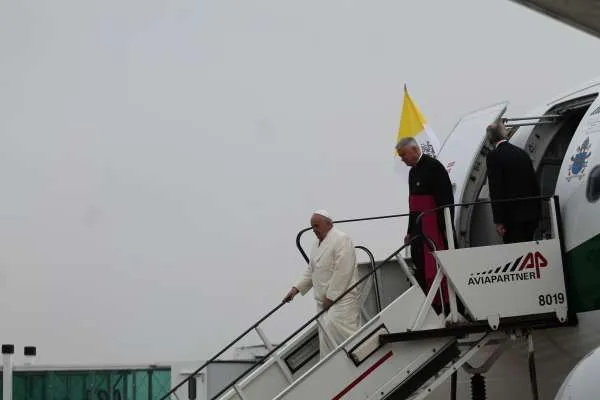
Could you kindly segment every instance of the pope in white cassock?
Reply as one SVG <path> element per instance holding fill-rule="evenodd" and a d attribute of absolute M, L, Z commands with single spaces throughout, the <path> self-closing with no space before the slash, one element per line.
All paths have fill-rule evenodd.
<path fill-rule="evenodd" d="M 320 316 L 321 325 L 319 327 L 320 357 L 322 358 L 349 337 L 359 328 L 360 318 L 359 291 L 355 287 L 341 299 L 332 305 L 334 301 L 359 279 L 354 244 L 349 236 L 333 226 L 333 222 L 326 211 L 322 210 L 314 213 L 311 218 L 311 227 L 317 238 L 311 249 L 309 264 L 302 278 L 289 292 L 283 300 L 287 302 L 291 301 L 297 293 L 305 295 L 312 287 L 318 311 L 328 310 Z"/>

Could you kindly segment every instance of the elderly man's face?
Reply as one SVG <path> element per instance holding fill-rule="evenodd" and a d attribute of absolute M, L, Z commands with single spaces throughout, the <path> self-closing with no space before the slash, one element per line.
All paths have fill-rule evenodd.
<path fill-rule="evenodd" d="M 310 221 L 312 229 L 317 238 L 321 241 L 325 238 L 327 234 L 332 227 L 332 223 L 328 221 L 325 217 L 317 214 L 313 214 Z"/>
<path fill-rule="evenodd" d="M 412 146 L 405 146 L 397 149 L 397 154 L 407 166 L 412 166 L 416 165 L 420 155 L 420 151 L 418 147 Z"/>

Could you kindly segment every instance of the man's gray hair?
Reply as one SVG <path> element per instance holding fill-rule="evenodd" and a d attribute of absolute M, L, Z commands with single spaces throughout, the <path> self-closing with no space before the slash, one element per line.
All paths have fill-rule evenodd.
<path fill-rule="evenodd" d="M 412 137 L 406 137 L 397 142 L 396 149 L 400 149 L 408 146 L 420 148 L 420 147 L 417 141 Z"/>
<path fill-rule="evenodd" d="M 508 133 L 504 125 L 503 121 L 500 119 L 493 123 L 488 126 L 486 130 L 488 138 L 492 144 L 494 144 L 502 140 L 507 139 Z"/>

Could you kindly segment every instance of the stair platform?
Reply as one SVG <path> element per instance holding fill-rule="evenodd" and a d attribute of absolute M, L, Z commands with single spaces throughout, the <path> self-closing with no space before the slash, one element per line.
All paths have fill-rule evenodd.
<path fill-rule="evenodd" d="M 490 332 L 494 331 L 490 326 L 487 320 L 461 323 L 450 327 L 443 328 L 401 332 L 385 334 L 378 337 L 381 345 L 389 343 L 419 340 L 434 338 L 463 338 L 471 334 Z M 559 321 L 554 313 L 546 313 L 532 316 L 501 318 L 497 331 L 501 331 L 519 329 L 542 329 L 558 327 L 563 327 L 566 325 Z"/>

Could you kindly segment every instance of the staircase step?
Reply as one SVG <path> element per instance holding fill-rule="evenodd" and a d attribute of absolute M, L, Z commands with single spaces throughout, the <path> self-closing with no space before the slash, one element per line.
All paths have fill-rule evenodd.
<path fill-rule="evenodd" d="M 450 337 L 461 338 L 473 333 L 488 332 L 490 328 L 486 321 L 479 323 L 467 323 L 463 325 L 445 328 L 420 330 L 385 334 L 379 336 L 380 344 L 383 344 L 395 342 L 420 340 L 432 338 L 437 338 Z"/>
<path fill-rule="evenodd" d="M 422 386 L 427 382 L 435 375 L 440 373 L 450 362 L 459 357 L 460 353 L 456 342 L 454 341 L 445 347 L 429 360 L 411 374 L 408 379 L 404 381 L 401 385 L 392 391 L 389 396 L 386 397 L 386 400 L 405 400 L 411 397 L 419 390 L 427 390 L 427 388 Z"/>

